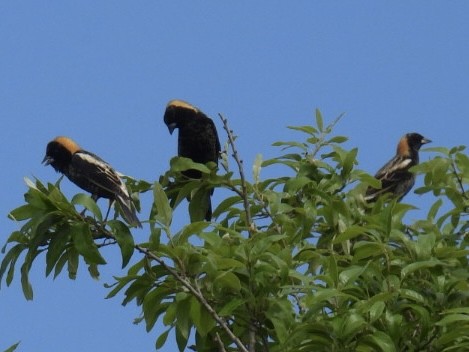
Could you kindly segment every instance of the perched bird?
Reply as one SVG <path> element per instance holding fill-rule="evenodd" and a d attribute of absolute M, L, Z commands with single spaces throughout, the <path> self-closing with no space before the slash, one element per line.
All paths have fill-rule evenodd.
<path fill-rule="evenodd" d="M 58 172 L 62 173 L 71 181 L 84 190 L 90 192 L 95 202 L 100 197 L 109 199 L 109 207 L 106 216 L 106 220 L 109 213 L 110 208 L 113 202 L 117 201 L 121 208 L 123 217 L 129 224 L 141 227 L 141 223 L 137 217 L 135 209 L 130 196 L 124 184 L 115 170 L 106 162 L 96 155 L 80 148 L 74 141 L 69 138 L 61 136 L 56 138 L 48 143 L 43 161 L 45 165 L 50 165 Z"/>
<path fill-rule="evenodd" d="M 365 196 L 365 201 L 375 201 L 381 194 L 390 193 L 399 201 L 411 190 L 415 182 L 415 175 L 408 170 L 413 166 L 419 164 L 419 157 L 418 152 L 422 145 L 432 141 L 417 133 L 408 133 L 399 140 L 396 155 L 376 173 L 375 178 L 381 181 L 382 189 L 376 189 L 368 186 Z"/>
<path fill-rule="evenodd" d="M 204 164 L 211 161 L 218 164 L 218 160 L 221 149 L 216 127 L 213 121 L 197 108 L 190 104 L 181 100 L 171 100 L 167 105 L 164 116 L 164 121 L 171 135 L 177 127 L 179 129 L 178 144 L 178 156 L 189 158 L 195 162 Z M 188 170 L 182 173 L 189 178 L 201 178 L 201 172 L 197 170 Z M 210 195 L 213 194 L 213 188 L 208 197 L 208 207 L 205 217 L 207 221 L 211 220 L 212 214 Z"/>

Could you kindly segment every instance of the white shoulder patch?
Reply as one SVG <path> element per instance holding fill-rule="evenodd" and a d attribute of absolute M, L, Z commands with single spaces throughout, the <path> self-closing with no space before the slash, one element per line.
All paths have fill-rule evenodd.
<path fill-rule="evenodd" d="M 412 164 L 412 160 L 411 158 L 407 158 L 401 161 L 402 162 L 397 163 L 391 167 L 387 173 L 388 174 L 393 172 L 397 170 L 404 169 L 408 167 L 411 162 Z"/>

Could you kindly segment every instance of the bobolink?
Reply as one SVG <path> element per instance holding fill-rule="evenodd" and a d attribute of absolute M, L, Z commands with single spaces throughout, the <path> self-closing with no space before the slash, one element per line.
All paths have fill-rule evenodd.
<path fill-rule="evenodd" d="M 43 161 L 45 165 L 50 165 L 58 172 L 62 173 L 71 181 L 84 190 L 90 192 L 95 202 L 99 197 L 109 199 L 109 207 L 107 212 L 106 219 L 113 201 L 117 201 L 122 211 L 124 219 L 131 225 L 142 226 L 136 215 L 136 212 L 130 196 L 124 184 L 117 173 L 109 164 L 93 153 L 83 150 L 72 140 L 66 137 L 58 137 L 48 143 Z"/>
<path fill-rule="evenodd" d="M 375 201 L 381 194 L 390 193 L 399 201 L 411 190 L 415 182 L 415 175 L 408 170 L 413 166 L 419 164 L 419 156 L 418 152 L 422 145 L 432 141 L 417 133 L 408 133 L 399 140 L 396 155 L 377 172 L 375 176 L 382 184 L 382 189 L 376 189 L 368 186 L 365 196 L 365 201 Z"/>
<path fill-rule="evenodd" d="M 164 116 L 164 121 L 171 135 L 177 127 L 179 129 L 178 144 L 178 156 L 189 158 L 195 162 L 204 164 L 211 161 L 218 164 L 219 155 L 221 148 L 216 128 L 213 121 L 197 108 L 188 103 L 181 100 L 171 100 L 167 105 Z M 201 172 L 197 170 L 188 170 L 182 173 L 187 177 L 192 178 L 201 178 Z M 205 219 L 210 222 L 212 215 L 212 209 L 211 205 L 210 194 L 213 194 L 213 188 L 211 192 L 208 196 L 208 208 L 206 212 Z"/>

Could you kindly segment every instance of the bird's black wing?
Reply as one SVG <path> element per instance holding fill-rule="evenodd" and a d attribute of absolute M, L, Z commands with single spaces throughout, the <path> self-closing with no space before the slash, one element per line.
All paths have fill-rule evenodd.
<path fill-rule="evenodd" d="M 70 174 L 80 186 L 96 196 L 101 197 L 115 199 L 117 195 L 122 196 L 126 198 L 130 198 L 124 184 L 114 169 L 107 163 L 96 155 L 86 151 L 81 151 L 74 154 L 70 166 Z"/>
<path fill-rule="evenodd" d="M 367 189 L 365 199 L 370 200 L 374 200 L 379 196 L 386 193 L 392 193 L 400 199 L 408 192 L 413 185 L 414 181 L 414 176 L 408 170 L 414 163 L 412 158 L 399 155 L 397 155 L 393 158 L 381 168 L 378 171 L 375 175 L 375 178 L 381 181 L 382 187 L 381 189 L 377 189 L 370 187 Z"/>
<path fill-rule="evenodd" d="M 216 127 L 213 121 L 210 118 L 208 124 L 210 128 L 210 133 L 208 133 L 210 139 L 212 140 L 210 141 L 211 145 L 213 145 L 215 153 L 214 158 L 212 161 L 216 162 L 218 165 L 218 160 L 220 156 L 221 148 L 221 147 Z"/>

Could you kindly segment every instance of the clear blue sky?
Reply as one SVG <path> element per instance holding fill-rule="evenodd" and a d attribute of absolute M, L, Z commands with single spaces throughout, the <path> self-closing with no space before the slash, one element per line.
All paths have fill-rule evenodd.
<path fill-rule="evenodd" d="M 165 105 L 170 99 L 179 98 L 189 101 L 214 118 L 223 144 L 226 139 L 216 114 L 224 113 L 238 137 L 238 145 L 248 171 L 257 153 L 270 158 L 278 153 L 271 142 L 296 138 L 285 126 L 313 124 L 313 110 L 319 108 L 328 122 L 341 113 L 346 113 L 335 132 L 350 137 L 347 147 L 359 147 L 359 168 L 373 173 L 394 154 L 397 141 L 406 132 L 416 131 L 433 140 L 433 146 L 452 146 L 468 143 L 469 109 L 469 3 L 465 1 L 414 1 L 410 2 L 358 1 L 304 1 L 171 2 L 61 1 L 52 2 L 12 1 L 0 3 L 0 78 L 1 154 L 3 195 L 1 205 L 1 246 L 10 233 L 21 226 L 8 220 L 5 214 L 23 202 L 24 176 L 55 182 L 59 175 L 40 164 L 48 141 L 59 134 L 73 137 L 81 146 L 98 154 L 122 172 L 149 181 L 155 180 L 168 168 L 168 161 L 176 152 L 176 136 L 170 136 L 162 121 Z M 104 252 L 109 265 L 103 269 L 101 281 L 92 281 L 83 265 L 76 281 L 67 280 L 66 273 L 54 281 L 44 277 L 45 257 L 38 258 L 31 277 L 35 292 L 35 301 L 25 302 L 17 279 L 9 289 L 3 284 L 0 293 L 0 351 L 20 339 L 22 351 L 152 351 L 161 326 L 147 334 L 143 324 L 136 326 L 131 322 L 141 311 L 132 304 L 124 308 L 120 306 L 121 298 L 104 300 L 107 291 L 102 284 L 112 282 L 112 275 L 120 275 L 120 255 L 115 248 Z M 426 209 L 428 203 L 412 193 L 405 200 Z M 70 197 L 79 190 L 64 179 L 63 190 Z M 147 230 L 135 233 L 136 241 L 145 241 Z M 163 351 L 176 351 L 175 344 L 169 343 Z M 421 159 L 426 160 L 431 154 L 422 152 Z"/>

